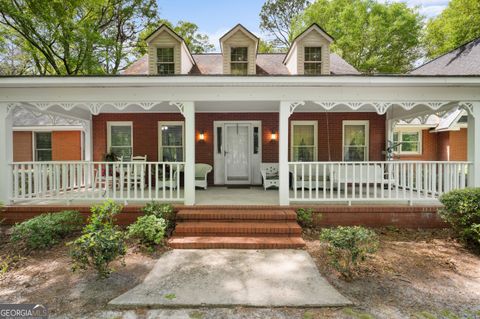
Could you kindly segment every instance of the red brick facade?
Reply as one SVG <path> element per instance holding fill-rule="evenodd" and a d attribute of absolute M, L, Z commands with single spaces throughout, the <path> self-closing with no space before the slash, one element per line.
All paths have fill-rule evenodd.
<path fill-rule="evenodd" d="M 82 148 L 81 131 L 52 131 L 52 161 L 77 161 L 82 159 Z M 13 131 L 13 160 L 16 162 L 26 162 L 34 160 L 33 149 L 33 131 Z"/>
<path fill-rule="evenodd" d="M 385 143 L 385 117 L 372 113 L 366 112 L 364 113 L 329 113 L 328 117 L 323 113 L 296 113 L 291 116 L 290 121 L 306 120 L 310 121 L 314 120 L 318 121 L 318 161 L 329 161 L 328 142 L 328 136 L 330 140 L 330 152 L 332 161 L 342 161 L 342 148 L 343 120 L 368 120 L 370 129 L 369 144 L 369 160 L 384 160 L 383 152 Z M 134 113 L 112 114 L 105 113 L 93 117 L 93 131 L 94 161 L 102 161 L 107 151 L 107 121 L 131 121 L 133 126 L 133 155 L 147 155 L 149 161 L 158 161 L 158 121 L 183 121 L 183 117 L 177 113 Z M 262 121 L 262 162 L 278 162 L 278 141 L 271 141 L 272 132 L 278 133 L 279 113 L 197 113 L 195 122 L 197 138 L 196 143 L 196 163 L 207 163 L 213 166 L 214 161 L 213 148 L 214 121 Z M 199 131 L 204 133 L 204 141 L 198 140 Z M 213 183 L 213 174 L 209 174 L 209 183 Z"/>
<path fill-rule="evenodd" d="M 435 161 L 467 161 L 467 129 L 463 128 L 458 131 L 450 131 L 431 133 L 428 129 L 422 130 L 422 153 L 418 155 L 401 155 L 398 157 L 402 160 Z"/>

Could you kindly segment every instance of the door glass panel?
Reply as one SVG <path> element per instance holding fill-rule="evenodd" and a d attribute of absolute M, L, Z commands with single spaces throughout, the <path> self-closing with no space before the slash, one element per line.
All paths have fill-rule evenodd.
<path fill-rule="evenodd" d="M 253 152 L 254 154 L 258 154 L 259 150 L 259 127 L 254 127 L 253 132 L 253 144 L 254 148 Z"/>
<path fill-rule="evenodd" d="M 226 177 L 227 182 L 247 183 L 250 181 L 249 144 L 249 127 L 240 125 L 228 125 L 226 128 L 226 155 L 225 159 Z"/>
<path fill-rule="evenodd" d="M 222 127 L 217 127 L 217 154 L 221 154 L 222 152 Z"/>

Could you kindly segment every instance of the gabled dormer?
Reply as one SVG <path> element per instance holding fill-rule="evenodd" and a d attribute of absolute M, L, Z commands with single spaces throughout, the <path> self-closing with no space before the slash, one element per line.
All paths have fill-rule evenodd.
<path fill-rule="evenodd" d="M 163 24 L 156 30 L 146 38 L 146 41 L 148 49 L 148 74 L 168 75 L 183 74 L 188 74 L 195 63 L 193 58 L 183 38 L 178 35 L 170 28 L 166 25 Z"/>
<path fill-rule="evenodd" d="M 252 75 L 256 74 L 256 60 L 259 38 L 257 37 L 240 24 L 238 24 L 219 39 L 223 58 L 223 74 L 242 75 Z"/>
<path fill-rule="evenodd" d="M 330 75 L 330 45 L 333 40 L 333 38 L 317 24 L 312 24 L 312 25 L 295 38 L 284 60 L 284 62 L 291 75 Z"/>

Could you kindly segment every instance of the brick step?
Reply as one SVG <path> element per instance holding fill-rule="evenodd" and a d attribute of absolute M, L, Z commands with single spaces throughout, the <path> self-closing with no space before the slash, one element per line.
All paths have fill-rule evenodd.
<path fill-rule="evenodd" d="M 206 210 L 180 210 L 177 214 L 177 219 L 181 221 L 186 220 L 190 221 L 195 220 L 266 220 L 278 220 L 282 221 L 287 220 L 296 220 L 296 213 L 292 210 L 249 210 L 235 209 L 227 210 L 223 209 L 219 210 L 211 209 Z"/>
<path fill-rule="evenodd" d="M 281 235 L 286 236 L 295 235 L 300 236 L 302 229 L 296 222 L 271 222 L 267 221 L 257 222 L 245 222 L 241 221 L 233 222 L 222 222 L 218 221 L 214 222 L 208 221 L 189 221 L 187 222 L 181 222 L 177 223 L 174 234 L 181 236 L 214 236 L 226 236 L 249 235 L 254 236 L 258 234 L 265 235 Z"/>
<path fill-rule="evenodd" d="M 178 249 L 290 249 L 303 248 L 305 244 L 304 240 L 300 237 L 258 237 L 254 236 L 250 237 L 220 237 L 198 236 L 191 236 L 185 237 L 176 235 L 167 240 L 170 247 Z"/>

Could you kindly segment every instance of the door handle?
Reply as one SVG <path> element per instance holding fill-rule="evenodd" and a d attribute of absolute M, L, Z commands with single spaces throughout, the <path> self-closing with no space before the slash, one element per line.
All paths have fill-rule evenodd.
<path fill-rule="evenodd" d="M 227 151 L 224 151 L 224 156 L 225 156 L 229 153 Z"/>

